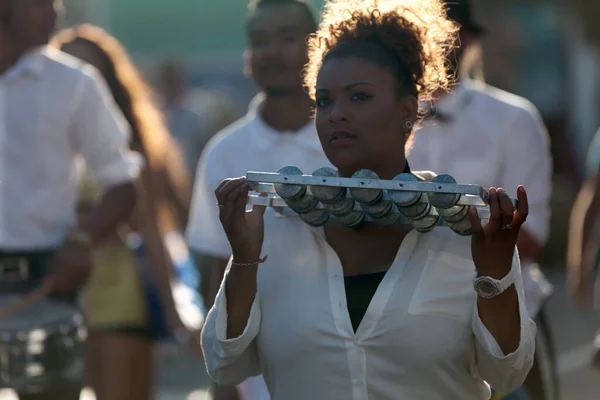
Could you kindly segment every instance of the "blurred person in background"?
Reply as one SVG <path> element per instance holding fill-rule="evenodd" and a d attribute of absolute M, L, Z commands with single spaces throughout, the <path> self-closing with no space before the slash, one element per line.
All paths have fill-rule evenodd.
<path fill-rule="evenodd" d="M 94 269 L 84 297 L 87 324 L 89 331 L 86 365 L 88 381 L 99 400 L 146 400 L 152 398 L 154 364 L 153 351 L 166 330 L 183 344 L 193 345 L 197 338 L 190 335 L 179 314 L 171 286 L 175 273 L 174 261 L 163 239 L 165 235 L 182 231 L 186 220 L 190 196 L 189 179 L 175 143 L 171 139 L 158 110 L 152 102 L 151 93 L 136 67 L 118 41 L 100 28 L 86 24 L 58 32 L 52 41 L 52 45 L 93 66 L 102 74 L 116 103 L 120 108 L 131 128 L 130 148 L 143 155 L 145 162 L 141 177 L 142 189 L 136 210 L 126 227 L 114 232 L 113 239 L 94 254 Z M 147 297 L 148 284 L 154 286 L 164 314 L 164 326 L 156 326 L 155 310 Z M 94 182 L 87 181 L 86 192 L 82 194 L 82 219 L 86 219 L 85 205 L 94 203 Z M 137 258 L 128 240 L 137 235 L 143 245 L 143 255 Z M 99 143 L 104 141 L 105 132 L 97 132 Z M 91 119 L 87 123 L 93 126 L 95 120 Z"/>
<path fill-rule="evenodd" d="M 188 84 L 183 66 L 175 60 L 169 60 L 159 67 L 157 88 L 160 94 L 162 103 L 162 111 L 164 115 L 170 132 L 177 142 L 183 154 L 187 170 L 192 177 L 195 175 L 200 156 L 211 135 L 208 120 L 190 107 L 187 103 Z"/>
<path fill-rule="evenodd" d="M 246 26 L 248 45 L 245 55 L 246 74 L 252 78 L 261 91 L 253 101 L 246 116 L 216 135 L 209 143 L 202 156 L 196 177 L 190 219 L 186 235 L 190 247 L 196 251 L 213 257 L 211 269 L 203 273 L 212 278 L 206 306 L 211 307 L 224 275 L 225 269 L 231 254 L 231 248 L 219 220 L 219 210 L 214 199 L 214 191 L 224 178 L 246 175 L 249 170 L 275 172 L 287 165 L 294 165 L 309 174 L 321 167 L 330 165 L 322 150 L 311 115 L 313 103 L 303 86 L 302 71 L 307 59 L 307 36 L 316 31 L 317 22 L 311 6 L 303 0 L 257 0 L 250 3 Z M 254 377 L 238 386 L 241 399 L 260 400 L 269 398 L 266 386 L 262 377 Z M 219 400 L 236 398 L 235 391 L 217 386 L 214 391 L 214 397 Z M 267 218 L 274 218 L 274 214 L 267 212 Z"/>
<path fill-rule="evenodd" d="M 62 53 L 47 46 L 63 6 L 60 0 L 0 0 L 0 143 L 0 169 L 2 176 L 0 188 L 0 286 L 2 296 L 12 293 L 22 294 L 38 288 L 45 280 L 57 295 L 52 297 L 76 308 L 77 291 L 87 280 L 92 264 L 92 252 L 107 241 L 120 223 L 128 219 L 136 203 L 136 191 L 134 183 L 139 171 L 139 158 L 129 151 L 127 125 L 100 77 L 92 67 L 84 66 Z M 88 218 L 78 224 L 75 217 L 75 206 L 79 183 L 75 166 L 82 156 L 99 185 L 98 202 L 89 210 Z M 16 393 L 21 400 L 76 400 L 80 397 L 81 381 L 79 376 L 72 379 L 57 379 L 49 383 L 53 388 L 41 387 L 39 393 Z M 21 321 L 32 311 L 31 327 L 21 327 L 26 331 L 38 323 L 35 303 L 19 315 Z M 23 378 L 11 374 L 19 368 L 6 367 L 3 355 L 2 380 Z M 46 360 L 43 355 L 40 359 L 55 366 L 63 363 L 64 359 Z M 18 265 L 19 274 L 11 273 L 11 266 Z M 51 349 L 43 349 L 53 358 Z"/>
<path fill-rule="evenodd" d="M 600 130 L 598 130 L 591 143 L 586 164 L 586 178 L 575 201 L 571 216 L 569 233 L 568 254 L 568 285 L 572 294 L 579 305 L 585 307 L 593 304 L 596 309 L 600 310 L 600 280 L 598 280 L 598 268 L 600 264 L 600 251 L 598 231 L 598 218 L 600 214 Z M 593 357 L 593 364 L 600 369 L 600 331 L 595 340 L 595 353 Z"/>
<path fill-rule="evenodd" d="M 536 362 L 525 384 L 535 400 L 552 400 L 558 395 L 556 384 L 557 380 L 551 332 L 542 308 L 552 292 L 552 288 L 535 262 L 548 237 L 550 218 L 550 201 L 552 181 L 552 163 L 549 136 L 537 109 L 527 100 L 484 84 L 481 68 L 477 73 L 478 82 L 467 77 L 479 63 L 481 54 L 479 40 L 485 30 L 473 18 L 469 0 L 446 0 L 448 16 L 461 26 L 459 41 L 453 55 L 448 60 L 450 72 L 456 74 L 458 81 L 449 93 L 439 93 L 434 106 L 424 106 L 428 115 L 416 135 L 408 156 L 411 167 L 417 170 L 431 170 L 452 175 L 459 183 L 477 184 L 486 187 L 497 187 L 512 191 L 519 185 L 527 187 L 530 210 L 529 218 L 519 234 L 518 248 L 522 263 L 528 311 L 538 326 Z"/>

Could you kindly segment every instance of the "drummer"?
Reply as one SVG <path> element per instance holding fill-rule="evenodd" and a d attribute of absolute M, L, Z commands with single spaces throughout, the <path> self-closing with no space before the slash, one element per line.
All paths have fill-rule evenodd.
<path fill-rule="evenodd" d="M 118 224 L 127 218 L 135 205 L 136 194 L 133 182 L 139 171 L 139 160 L 129 152 L 127 126 L 104 85 L 91 68 L 82 66 L 59 51 L 49 49 L 47 45 L 62 9 L 62 2 L 54 0 L 0 0 L 0 143 L 0 202 L 3 206 L 0 210 L 0 293 L 25 293 L 39 287 L 43 281 L 52 282 L 52 289 L 64 300 L 73 301 L 76 290 L 86 281 L 90 268 L 90 250 L 113 232 Z M 79 226 L 75 226 L 74 205 L 78 187 L 78 179 L 75 166 L 82 156 L 104 191 L 102 200 L 86 222 Z M 56 387 L 44 389 L 41 394 L 18 393 L 20 400 L 79 400 L 81 381 L 57 382 Z"/>

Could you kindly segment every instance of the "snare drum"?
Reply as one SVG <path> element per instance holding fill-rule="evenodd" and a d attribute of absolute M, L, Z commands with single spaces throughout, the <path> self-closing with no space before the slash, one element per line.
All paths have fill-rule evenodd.
<path fill-rule="evenodd" d="M 26 394 L 43 393 L 60 389 L 63 384 L 81 381 L 83 373 L 83 346 L 86 336 L 83 317 L 77 309 L 72 305 L 54 300 L 44 300 L 35 303 L 6 319 L 0 319 L 0 387 L 12 389 L 19 393 Z M 18 301 L 20 295 L 0 295 L 0 307 Z"/>

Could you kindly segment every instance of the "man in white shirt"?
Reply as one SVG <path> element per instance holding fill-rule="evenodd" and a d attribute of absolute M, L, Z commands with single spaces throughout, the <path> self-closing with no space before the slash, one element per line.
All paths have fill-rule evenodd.
<path fill-rule="evenodd" d="M 323 153 L 311 116 L 312 103 L 303 87 L 301 72 L 306 60 L 306 37 L 316 29 L 316 21 L 310 6 L 302 0 L 259 0 L 250 4 L 247 26 L 248 48 L 245 54 L 246 69 L 262 92 L 253 102 L 247 115 L 215 136 L 208 144 L 198 166 L 187 236 L 189 246 L 195 251 L 212 257 L 211 289 L 207 299 L 207 309 L 211 306 L 221 282 L 231 250 L 219 220 L 214 191 L 224 178 L 244 176 L 249 170 L 276 172 L 284 166 L 295 165 L 307 174 L 330 164 Z M 243 399 L 269 399 L 262 376 L 239 385 L 239 393 Z M 215 399 L 236 398 L 231 392 L 225 393 L 226 389 L 220 388 L 215 391 Z"/>
<path fill-rule="evenodd" d="M 135 204 L 135 190 L 133 182 L 138 172 L 139 162 L 129 154 L 127 125 L 104 85 L 90 67 L 83 67 L 73 59 L 46 46 L 62 7 L 61 0 L 0 0 L 0 293 L 23 293 L 35 289 L 50 278 L 58 298 L 72 302 L 74 293 L 86 280 L 90 270 L 91 249 L 113 233 L 118 224 L 127 219 Z M 79 185 L 76 164 L 81 155 L 105 191 L 102 201 L 86 221 L 76 228 L 75 203 Z M 41 393 L 19 393 L 20 400 L 74 400 L 79 398 L 81 381 L 56 379 Z M 1 384 L 7 375 L 3 369 Z"/>
<path fill-rule="evenodd" d="M 525 99 L 478 82 L 461 79 L 450 94 L 444 94 L 429 111 L 429 115 L 414 136 L 414 141 L 408 155 L 410 166 L 416 170 L 432 170 L 439 174 L 447 173 L 453 176 L 459 183 L 476 184 L 486 187 L 502 187 L 511 193 L 520 185 L 527 187 L 529 206 L 529 218 L 520 233 L 518 247 L 522 262 L 527 306 L 530 315 L 544 317 L 538 313 L 553 290 L 534 262 L 547 239 L 549 231 L 552 164 L 548 133 L 536 108 Z M 450 61 L 456 64 L 451 66 L 461 77 L 466 76 L 465 56 L 471 52 L 483 30 L 472 18 L 469 2 L 465 0 L 448 0 L 448 16 L 461 25 L 460 46 Z M 552 346 L 548 338 L 539 335 L 550 335 L 544 320 L 538 319 L 538 368 L 553 364 L 539 359 L 543 354 L 542 347 Z M 540 397 L 539 391 L 550 392 L 554 390 L 537 382 L 532 393 L 536 398 L 549 399 L 554 397 Z M 555 371 L 544 371 L 535 380 L 544 382 L 544 372 L 552 375 Z"/>

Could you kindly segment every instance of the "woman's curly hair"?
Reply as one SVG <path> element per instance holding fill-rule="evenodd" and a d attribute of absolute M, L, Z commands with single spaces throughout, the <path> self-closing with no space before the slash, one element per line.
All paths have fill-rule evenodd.
<path fill-rule="evenodd" d="M 458 28 L 454 23 L 447 19 L 444 4 L 439 0 L 329 0 L 324 7 L 322 21 L 316 34 L 309 39 L 309 60 L 305 70 L 305 84 L 313 100 L 318 75 L 322 65 L 328 54 L 340 46 L 347 46 L 355 42 L 369 42 L 387 50 L 396 58 L 402 70 L 399 79 L 403 89 L 423 100 L 431 100 L 437 89 L 447 89 L 452 77 L 448 72 L 446 58 L 456 43 Z M 411 81 L 407 87 L 403 76 L 410 76 Z"/>

